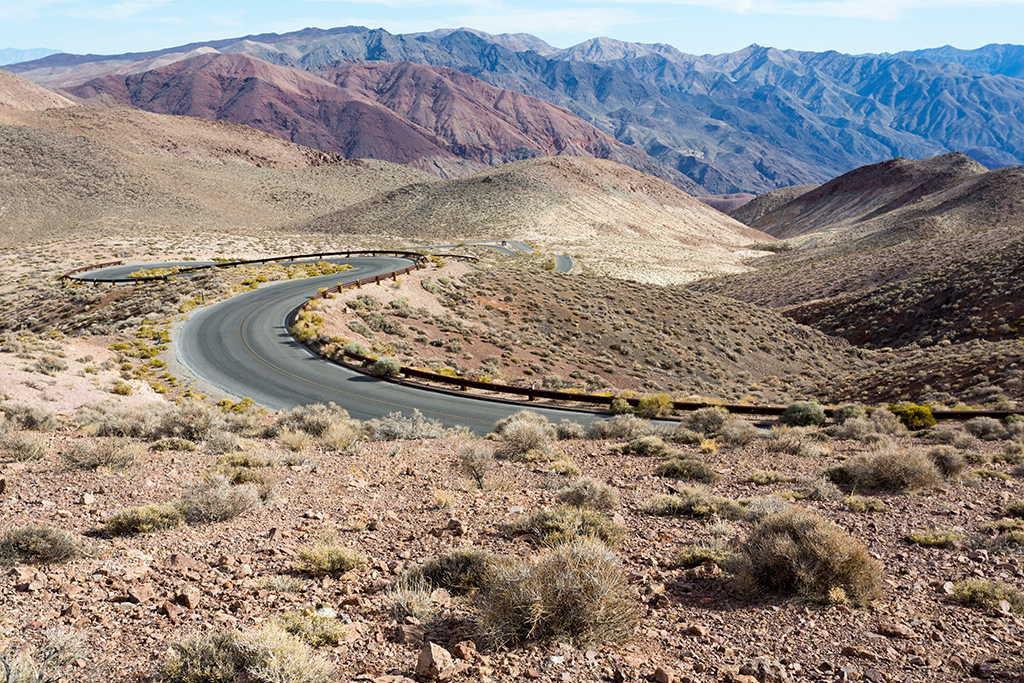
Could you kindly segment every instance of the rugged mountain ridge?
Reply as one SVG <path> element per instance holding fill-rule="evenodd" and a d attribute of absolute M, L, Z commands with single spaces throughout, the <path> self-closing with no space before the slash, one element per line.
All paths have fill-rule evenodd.
<path fill-rule="evenodd" d="M 992 74 L 971 70 L 957 63 L 937 61 L 938 54 L 858 55 L 788 51 L 755 45 L 726 55 L 687 55 L 670 46 L 637 44 L 600 38 L 560 51 L 530 36 L 496 36 L 464 29 L 402 35 L 357 26 L 329 30 L 311 29 L 284 35 L 268 34 L 182 46 L 158 52 L 110 57 L 59 55 L 12 67 L 35 82 L 66 88 L 112 71 L 129 72 L 147 59 L 178 59 L 199 48 L 253 56 L 273 63 L 314 72 L 333 70 L 351 61 L 404 61 L 456 69 L 500 88 L 527 94 L 567 109 L 623 143 L 632 145 L 700 185 L 700 194 L 758 193 L 790 185 L 823 182 L 858 167 L 894 157 L 923 158 L 961 150 L 990 168 L 1024 163 L 1024 81 L 1009 77 L 1011 56 L 999 61 L 992 50 L 964 64 L 981 69 L 988 62 Z"/>
<path fill-rule="evenodd" d="M 409 165 L 449 178 L 520 159 L 555 154 L 578 155 L 611 159 L 664 178 L 688 190 L 698 190 L 697 185 L 633 147 L 619 142 L 573 115 L 536 98 L 495 88 L 458 71 L 409 63 L 346 63 L 335 69 L 312 73 L 241 54 L 202 53 L 142 72 L 100 77 L 70 90 L 80 98 L 111 97 L 149 111 L 231 121 L 265 131 L 293 142 L 341 154 L 347 158 L 376 158 Z"/>

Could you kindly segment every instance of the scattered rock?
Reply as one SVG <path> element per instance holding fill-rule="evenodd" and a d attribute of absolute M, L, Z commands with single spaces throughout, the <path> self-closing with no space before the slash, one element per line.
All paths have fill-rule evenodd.
<path fill-rule="evenodd" d="M 475 658 L 477 654 L 475 642 L 466 640 L 458 642 L 453 648 L 452 654 L 457 658 L 461 660 L 471 660 Z"/>
<path fill-rule="evenodd" d="M 657 683 L 674 683 L 675 679 L 674 673 L 671 669 L 658 666 L 653 675 L 653 680 Z"/>
<path fill-rule="evenodd" d="M 157 599 L 157 595 L 151 584 L 140 584 L 130 587 L 127 592 L 129 600 L 135 604 L 143 604 L 155 601 Z"/>
<path fill-rule="evenodd" d="M 180 605 L 190 610 L 195 610 L 200 605 L 201 595 L 198 589 L 192 588 L 187 588 L 175 596 L 175 602 Z"/>
<path fill-rule="evenodd" d="M 397 627 L 395 640 L 399 643 L 409 645 L 417 645 L 423 642 L 425 638 L 426 630 L 422 624 L 401 624 Z"/>
<path fill-rule="evenodd" d="M 451 654 L 442 647 L 430 642 L 426 642 L 419 655 L 416 668 L 416 674 L 432 679 L 443 680 L 450 677 L 454 670 L 454 661 Z"/>

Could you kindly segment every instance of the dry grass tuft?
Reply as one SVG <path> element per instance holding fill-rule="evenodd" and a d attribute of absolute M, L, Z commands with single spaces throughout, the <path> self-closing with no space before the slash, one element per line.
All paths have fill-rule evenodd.
<path fill-rule="evenodd" d="M 326 574 L 345 573 L 365 564 L 369 560 L 366 556 L 354 549 L 342 547 L 326 542 L 302 547 L 298 550 L 299 560 L 295 565 L 296 570 L 319 574 Z"/>
<path fill-rule="evenodd" d="M 625 529 L 612 521 L 596 510 L 581 507 L 561 506 L 557 508 L 543 510 L 518 518 L 512 525 L 512 531 L 516 534 L 530 534 L 537 537 L 543 544 L 552 547 L 584 537 L 592 537 L 614 547 L 625 535 Z"/>
<path fill-rule="evenodd" d="M 864 490 L 875 490 L 897 492 L 921 489 L 935 486 L 943 481 L 942 473 L 931 458 L 923 451 L 916 449 L 900 449 L 888 447 L 870 453 L 858 455 L 842 466 L 828 470 L 825 475 L 839 485 Z"/>
<path fill-rule="evenodd" d="M 109 516 L 103 523 L 102 529 L 105 534 L 112 536 L 123 536 L 167 530 L 178 528 L 184 524 L 184 518 L 181 510 L 177 504 L 173 503 L 151 504 L 132 508 L 120 511 Z"/>
<path fill-rule="evenodd" d="M 969 606 L 992 612 L 1007 610 L 1019 614 L 1024 614 L 1024 593 L 1009 585 L 981 580 L 967 580 L 955 584 L 953 594 L 960 603 Z"/>
<path fill-rule="evenodd" d="M 677 496 L 657 495 L 640 504 L 640 509 L 646 514 L 654 516 L 685 516 L 699 518 L 704 518 L 715 516 L 731 519 L 742 519 L 746 513 L 744 506 L 733 500 L 713 495 L 699 489 L 682 486 Z"/>
<path fill-rule="evenodd" d="M 45 526 L 24 526 L 4 529 L 0 535 L 0 564 L 52 564 L 65 563 L 83 556 L 87 554 L 85 550 L 77 544 L 74 538 L 70 533 Z"/>
<path fill-rule="evenodd" d="M 637 604 L 617 557 L 607 546 L 595 539 L 581 538 L 559 546 L 541 556 L 536 563 L 518 559 L 498 564 L 493 579 L 480 596 L 480 625 L 489 640 L 498 646 L 510 646 L 530 640 L 565 640 L 576 645 L 596 645 L 624 640 L 634 633 L 639 616 Z"/>
<path fill-rule="evenodd" d="M 851 602 L 856 605 L 865 605 L 881 594 L 882 565 L 871 556 L 862 544 L 816 513 L 796 506 L 791 506 L 779 512 L 768 516 L 755 526 L 741 545 L 734 569 L 750 587 L 786 594 L 795 594 L 817 602 Z"/>
<path fill-rule="evenodd" d="M 128 470 L 144 460 L 145 449 L 139 444 L 119 439 L 80 444 L 73 453 L 66 456 L 68 466 L 75 469 L 95 470 L 102 466 L 114 471 Z"/>
<path fill-rule="evenodd" d="M 561 504 L 579 507 L 586 507 L 598 510 L 610 510 L 618 506 L 619 500 L 618 491 L 613 487 L 589 477 L 584 477 L 557 491 L 556 498 Z"/>

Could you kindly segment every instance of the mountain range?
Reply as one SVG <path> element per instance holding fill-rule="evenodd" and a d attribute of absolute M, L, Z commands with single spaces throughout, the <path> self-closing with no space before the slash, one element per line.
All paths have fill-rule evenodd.
<path fill-rule="evenodd" d="M 409 162 L 449 177 L 513 159 L 557 153 L 584 154 L 621 161 L 698 194 L 759 193 L 787 185 L 818 184 L 857 167 L 895 157 L 922 158 L 960 150 L 990 168 L 1024 163 L 1024 80 L 1019 79 L 1022 47 L 992 46 L 969 52 L 949 48 L 891 55 L 851 55 L 834 52 L 798 52 L 754 45 L 730 54 L 695 56 L 662 44 L 641 44 L 598 38 L 561 50 L 527 34 L 493 35 L 467 29 L 401 35 L 359 27 L 247 36 L 121 56 L 57 55 L 8 67 L 38 84 L 161 112 L 190 112 L 252 125 L 275 135 L 349 155 L 362 152 L 385 160 Z M 503 91 L 520 94 L 516 105 L 532 113 L 495 123 L 496 102 L 516 99 Z M 413 146 L 404 158 L 380 139 L 365 141 L 379 126 Z M 372 121 L 341 121 L 339 112 L 357 110 Z M 244 105 L 248 96 L 265 98 L 262 113 Z M 281 81 L 304 85 L 285 96 Z M 548 110 L 522 95 L 556 106 Z M 598 129 L 589 132 L 569 114 Z M 394 66 L 407 61 L 427 70 Z M 322 83 L 356 92 L 337 93 Z M 496 124 L 504 132 L 492 139 Z"/>

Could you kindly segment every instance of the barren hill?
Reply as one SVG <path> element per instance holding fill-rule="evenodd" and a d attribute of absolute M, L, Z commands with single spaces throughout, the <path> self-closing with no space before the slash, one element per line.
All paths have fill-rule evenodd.
<path fill-rule="evenodd" d="M 741 259 L 754 254 L 741 246 L 773 238 L 741 224 L 707 206 L 670 184 L 613 162 L 565 156 L 528 160 L 486 170 L 462 179 L 400 188 L 300 225 L 304 229 L 349 234 L 388 234 L 416 240 L 449 241 L 511 237 L 542 241 L 550 248 L 588 256 L 588 263 L 601 272 L 655 282 L 683 282 L 704 274 L 742 271 Z"/>
<path fill-rule="evenodd" d="M 0 245 L 47 239 L 92 230 L 131 230 L 136 224 L 180 230 L 204 227 L 222 229 L 275 226 L 300 217 L 311 217 L 361 200 L 383 190 L 434 179 L 427 174 L 386 162 L 352 160 L 339 163 L 337 156 L 289 143 L 243 126 L 194 118 L 174 117 L 127 109 L 71 107 L 37 112 L 0 109 L 0 194 L 4 199 L 0 217 Z"/>
<path fill-rule="evenodd" d="M 735 219 L 745 224 L 749 225 L 760 218 L 819 186 L 814 184 L 806 184 L 779 188 L 757 196 L 748 202 L 732 210 L 726 212 Z"/>
<path fill-rule="evenodd" d="M 963 153 L 952 153 L 922 160 L 894 159 L 856 169 L 801 195 L 749 224 L 781 239 L 867 222 L 887 214 L 913 205 L 928 196 L 949 188 L 986 172 L 986 168 Z"/>
<path fill-rule="evenodd" d="M 475 78 L 450 69 L 402 63 L 347 64 L 315 75 L 287 66 L 276 65 L 248 55 L 208 52 L 163 65 L 104 76 L 70 90 L 85 99 L 106 95 L 149 111 L 218 119 L 248 125 L 293 142 L 341 154 L 348 158 L 374 158 L 412 165 L 444 177 L 457 177 L 490 166 L 530 157 L 564 154 L 609 158 L 661 176 L 682 187 L 696 190 L 694 183 L 633 147 L 619 142 L 569 112 L 530 96 L 495 88 Z"/>
<path fill-rule="evenodd" d="M 0 70 L 0 109 L 10 109 L 30 111 L 58 107 L 71 107 L 77 105 L 72 100 L 4 70 Z"/>

